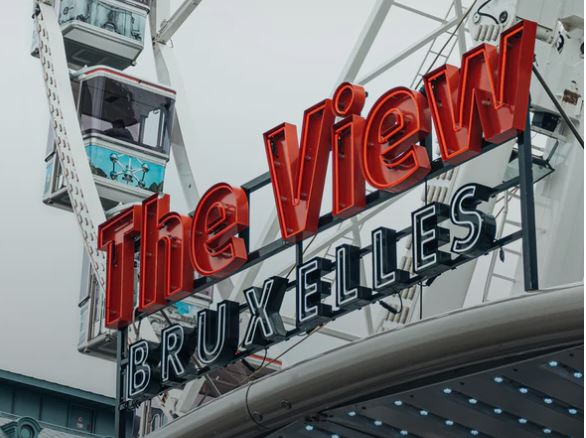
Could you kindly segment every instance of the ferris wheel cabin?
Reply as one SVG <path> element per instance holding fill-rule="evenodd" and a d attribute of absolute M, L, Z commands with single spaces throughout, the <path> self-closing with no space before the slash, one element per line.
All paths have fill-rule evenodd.
<path fill-rule="evenodd" d="M 169 158 L 172 125 L 174 116 L 175 91 L 137 78 L 107 67 L 100 66 L 85 69 L 77 73 L 72 83 L 84 144 L 90 167 L 100 198 L 105 209 L 111 208 L 120 203 L 137 202 L 163 190 L 165 168 Z M 68 209 L 71 208 L 51 133 L 46 157 L 47 169 L 44 197 L 45 203 Z"/>
<path fill-rule="evenodd" d="M 121 70 L 133 64 L 143 50 L 146 21 L 149 10 L 149 0 L 58 0 L 55 4 L 58 15 L 58 21 L 61 27 L 68 63 L 77 68 L 89 65 L 107 65 Z"/>

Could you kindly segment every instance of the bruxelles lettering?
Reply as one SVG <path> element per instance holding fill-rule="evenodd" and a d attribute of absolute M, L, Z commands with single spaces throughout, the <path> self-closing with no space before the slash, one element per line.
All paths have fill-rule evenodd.
<path fill-rule="evenodd" d="M 289 242 L 298 242 L 317 232 L 329 157 L 332 153 L 333 217 L 349 218 L 366 207 L 366 183 L 379 190 L 401 193 L 424 179 L 431 170 L 430 152 L 422 143 L 431 133 L 433 122 L 443 163 L 456 165 L 482 152 L 483 141 L 499 144 L 516 136 L 525 129 L 536 28 L 536 23 L 523 20 L 502 34 L 498 52 L 493 45 L 483 44 L 463 54 L 461 69 L 446 64 L 424 76 L 424 93 L 397 86 L 376 100 L 366 117 L 360 116 L 367 96 L 362 86 L 343 82 L 331 98 L 323 100 L 305 111 L 300 140 L 295 126 L 286 122 L 264 133 L 264 141 L 282 239 Z M 156 195 L 108 220 L 99 227 L 98 247 L 107 252 L 106 327 L 122 329 L 133 321 L 136 242 L 140 248 L 139 317 L 146 316 L 193 293 L 194 274 L 223 279 L 242 267 L 249 257 L 244 239 L 238 235 L 248 228 L 248 199 L 244 189 L 220 182 L 209 189 L 198 203 L 193 218 L 170 211 L 168 195 Z M 130 346 L 127 385 L 130 399 L 157 390 L 156 379 L 167 385 L 199 374 L 187 360 L 195 353 L 201 366 L 211 369 L 233 361 L 236 354 L 268 346 L 288 337 L 278 311 L 289 283 L 285 278 L 271 277 L 261 286 L 243 290 L 250 321 L 239 344 L 239 304 L 227 300 L 219 303 L 216 310 L 203 310 L 198 314 L 196 330 L 173 325 L 163 331 L 160 346 L 141 341 Z M 367 288 L 360 277 L 359 263 L 364 251 L 348 244 L 337 247 L 335 260 L 317 257 L 298 266 L 295 285 L 297 330 L 310 330 L 344 311 L 355 309 L 404 289 L 412 281 L 408 272 L 397 269 L 396 252 L 397 231 L 383 227 L 372 232 L 372 288 Z M 494 240 L 494 219 L 476 209 L 478 204 L 489 199 L 492 189 L 474 183 L 457 190 L 449 205 L 433 203 L 412 213 L 412 226 L 414 273 L 430 277 L 450 268 L 451 253 L 473 258 L 487 251 Z M 449 230 L 439 225 L 446 220 L 466 229 L 466 236 L 453 238 L 449 253 L 438 249 L 450 241 Z M 330 284 L 321 278 L 334 270 L 336 276 L 333 308 L 322 300 L 331 294 Z"/>
<path fill-rule="evenodd" d="M 236 359 L 285 339 L 289 336 L 279 312 L 290 280 L 275 275 L 264 281 L 263 287 L 251 287 L 243 291 L 250 317 L 241 342 L 239 325 L 240 303 L 227 300 L 220 302 L 215 310 L 206 309 L 199 312 L 195 330 L 174 324 L 162 331 L 160 344 L 141 341 L 132 345 L 129 352 L 127 391 L 129 398 L 151 397 L 166 387 L 172 387 L 209 370 L 224 366 Z M 414 283 L 408 272 L 397 268 L 397 249 L 398 233 L 391 228 L 379 227 L 372 232 L 372 287 L 366 287 L 360 273 L 361 248 L 345 243 L 335 249 L 335 260 L 319 257 L 315 257 L 297 266 L 296 279 L 293 283 L 296 293 L 296 326 L 302 331 L 309 331 L 341 315 L 398 292 Z M 451 252 L 459 256 L 473 258 L 487 251 L 494 242 L 496 229 L 495 219 L 477 209 L 478 204 L 489 200 L 493 189 L 477 184 L 468 184 L 458 189 L 449 206 L 441 203 L 432 203 L 412 213 L 412 247 L 415 273 L 420 279 L 432 277 L 452 267 L 451 254 L 438 249 L 452 240 Z M 447 220 L 466 229 L 465 236 L 451 238 L 449 230 L 440 224 Z M 323 276 L 335 271 L 335 287 L 332 292 L 330 282 L 324 281 Z M 334 307 L 324 303 L 324 299 L 333 294 Z M 194 353 L 201 368 L 196 368 L 190 360 Z"/>

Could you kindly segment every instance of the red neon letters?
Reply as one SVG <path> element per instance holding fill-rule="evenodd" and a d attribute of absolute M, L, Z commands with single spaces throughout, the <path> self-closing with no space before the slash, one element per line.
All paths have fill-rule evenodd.
<path fill-rule="evenodd" d="M 316 232 L 321 204 L 331 142 L 331 129 L 334 119 L 332 100 L 326 99 L 305 111 L 300 149 L 298 142 L 296 126 L 285 122 L 264 134 L 265 145 L 282 236 L 285 240 L 298 241 Z"/>
<path fill-rule="evenodd" d="M 334 93 L 334 111 L 338 116 L 345 117 L 333 127 L 333 136 L 332 140 L 333 152 L 333 201 L 332 212 L 333 216 L 348 217 L 363 209 L 365 205 L 365 181 L 361 166 L 360 150 L 364 129 L 365 120 L 359 115 L 365 103 L 366 94 L 363 87 L 343 82 Z"/>
<path fill-rule="evenodd" d="M 98 248 L 107 251 L 107 269 L 105 303 L 106 312 L 105 319 L 106 326 L 110 328 L 121 328 L 128 325 L 132 319 L 133 315 L 135 271 L 134 266 L 135 239 L 142 232 L 141 206 L 134 206 L 112 218 L 99 227 L 98 236 Z"/>
<path fill-rule="evenodd" d="M 525 129 L 528 106 L 529 90 L 536 31 L 536 23 L 529 21 L 522 21 L 502 34 L 498 56 L 496 52 L 496 47 L 488 44 L 482 44 L 463 55 L 461 70 L 447 64 L 424 76 L 425 87 L 432 113 L 443 161 L 456 164 L 477 154 L 482 146 L 482 131 L 487 141 L 495 143 L 501 143 L 512 138 Z"/>
<path fill-rule="evenodd" d="M 202 275 L 219 277 L 229 275 L 247 260 L 247 253 L 243 240 L 234 235 L 248 227 L 248 201 L 243 190 L 226 184 L 216 184 L 204 195 L 195 213 L 194 219 L 169 211 L 169 195 L 155 195 L 145 200 L 141 206 L 134 206 L 109 220 L 100 226 L 98 247 L 107 252 L 106 326 L 110 328 L 123 328 L 133 321 L 135 272 L 134 265 L 135 243 L 141 237 L 139 312 L 144 315 L 152 313 L 172 302 L 181 300 L 193 292 L 194 268 Z"/>
<path fill-rule="evenodd" d="M 191 261 L 200 274 L 213 277 L 224 277 L 232 273 L 248 259 L 244 239 L 234 236 L 248 227 L 248 202 L 245 192 L 240 188 L 236 188 L 224 183 L 220 183 L 208 190 L 199 203 L 195 212 L 192 228 L 193 242 L 191 249 Z"/>
<path fill-rule="evenodd" d="M 153 313 L 166 305 L 168 301 L 178 301 L 192 293 L 194 272 L 189 260 L 189 253 L 191 246 L 191 218 L 169 211 L 169 195 L 154 195 L 143 202 L 142 209 L 142 219 L 144 228 L 140 258 L 141 271 L 140 282 L 139 311 L 145 314 Z"/>
<path fill-rule="evenodd" d="M 335 216 L 348 217 L 363 209 L 365 205 L 365 181 L 360 164 L 360 150 L 365 121 L 361 116 L 351 115 L 334 125 L 333 132 L 333 199 L 332 214 Z"/>
<path fill-rule="evenodd" d="M 341 84 L 330 99 L 326 99 L 305 111 L 300 143 L 295 125 L 284 122 L 263 135 L 282 238 L 294 243 L 313 234 L 317 231 L 330 150 L 333 152 L 333 216 L 350 217 L 365 207 L 365 181 L 377 189 L 398 192 L 412 187 L 430 172 L 429 150 L 420 144 L 430 133 L 433 118 L 443 162 L 458 164 L 481 152 L 483 137 L 491 143 L 500 143 L 510 139 L 525 129 L 536 28 L 535 22 L 523 21 L 502 33 L 499 53 L 492 45 L 482 44 L 463 55 L 461 70 L 447 64 L 424 76 L 425 94 L 400 87 L 387 91 L 375 102 L 365 119 L 360 115 L 365 103 L 366 93 L 363 87 L 348 83 Z M 141 236 L 139 313 L 148 314 L 191 293 L 193 289 L 194 270 L 205 276 L 224 278 L 242 267 L 248 257 L 245 241 L 236 235 L 248 228 L 248 198 L 243 189 L 221 183 L 214 186 L 202 197 L 192 219 L 169 211 L 169 197 L 156 195 L 112 218 L 99 227 L 98 248 L 107 252 L 106 326 L 119 329 L 132 322 L 134 297 L 134 258 L 136 241 Z"/>
<path fill-rule="evenodd" d="M 377 189 L 395 192 L 406 190 L 425 177 L 430 170 L 430 162 L 426 148 L 415 144 L 427 136 L 431 130 L 431 122 L 425 99 L 421 93 L 400 87 L 386 92 L 374 105 L 369 114 L 367 119 L 362 151 L 364 172 L 368 182 Z"/>

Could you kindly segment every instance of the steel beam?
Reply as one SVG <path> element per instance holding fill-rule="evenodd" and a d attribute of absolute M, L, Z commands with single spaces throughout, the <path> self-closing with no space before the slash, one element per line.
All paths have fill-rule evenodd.
<path fill-rule="evenodd" d="M 427 44 L 431 42 L 438 36 L 454 26 L 459 22 L 458 16 L 438 28 L 417 42 L 413 44 L 388 61 L 382 64 L 370 73 L 358 80 L 359 84 L 364 85 L 371 81 L 401 61 Z"/>
<path fill-rule="evenodd" d="M 462 56 L 467 50 L 466 42 L 465 37 L 465 25 L 460 25 L 457 31 L 457 35 L 460 54 Z M 454 5 L 456 16 L 459 22 L 465 18 L 461 0 L 454 0 Z"/>
<path fill-rule="evenodd" d="M 199 199 L 199 193 L 195 181 L 194 175 L 186 149 L 186 145 L 191 139 L 195 138 L 194 126 L 193 119 L 190 114 L 185 91 L 179 74 L 178 74 L 172 47 L 157 43 L 155 43 L 153 49 L 158 80 L 162 83 L 173 87 L 177 93 L 176 97 L 174 126 L 171 138 L 172 142 L 172 152 L 184 196 L 188 207 L 194 207 Z"/>
<path fill-rule="evenodd" d="M 373 8 L 349 57 L 341 73 L 336 85 L 348 81 L 352 81 L 356 78 L 361 67 L 386 17 L 389 10 L 394 3 L 394 0 L 378 0 Z"/>
<path fill-rule="evenodd" d="M 442 24 L 446 23 L 446 20 L 436 16 L 429 13 L 427 13 L 415 8 L 401 3 L 395 2 L 394 5 L 395 6 L 402 9 L 413 13 L 438 22 Z"/>
<path fill-rule="evenodd" d="M 132 436 L 132 423 L 134 415 L 133 410 L 127 407 L 125 399 L 125 378 L 124 363 L 127 351 L 128 335 L 128 328 L 122 328 L 117 333 L 117 356 L 116 390 L 115 423 L 116 438 L 124 438 L 128 435 Z"/>
<path fill-rule="evenodd" d="M 202 0 L 185 0 L 173 14 L 169 19 L 163 21 L 159 30 L 154 39 L 156 43 L 166 44 L 194 10 L 200 4 Z"/>

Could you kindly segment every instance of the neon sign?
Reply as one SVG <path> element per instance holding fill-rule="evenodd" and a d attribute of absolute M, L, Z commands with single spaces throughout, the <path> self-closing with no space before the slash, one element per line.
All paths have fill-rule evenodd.
<path fill-rule="evenodd" d="M 295 126 L 284 122 L 263 134 L 282 240 L 293 244 L 317 233 L 329 156 L 332 152 L 333 217 L 349 218 L 366 208 L 366 183 L 379 190 L 395 193 L 407 190 L 427 177 L 433 165 L 425 140 L 435 127 L 443 165 L 457 165 L 483 152 L 485 141 L 499 145 L 525 131 L 536 26 L 534 22 L 522 21 L 502 34 L 499 51 L 485 43 L 463 54 L 461 69 L 446 64 L 424 76 L 425 94 L 402 87 L 390 89 L 376 101 L 365 118 L 361 116 L 367 94 L 360 85 L 341 83 L 331 99 L 323 100 L 305 111 L 300 140 Z M 243 291 L 249 322 L 241 340 L 239 322 L 241 304 L 227 300 L 220 302 L 215 310 L 200 310 L 194 330 L 175 325 L 163 329 L 160 346 L 142 340 L 130 346 L 127 370 L 127 397 L 145 398 L 290 337 L 279 314 L 286 289 L 296 289 L 296 330 L 306 332 L 339 316 L 374 302 L 495 248 L 495 219 L 476 208 L 495 193 L 493 188 L 471 183 L 458 189 L 448 205 L 435 202 L 413 212 L 410 229 L 403 233 L 384 226 L 373 231 L 369 248 L 342 245 L 335 249 L 335 260 L 317 256 L 296 266 L 296 281 L 271 276 L 261 287 L 253 286 Z M 193 293 L 194 275 L 223 279 L 245 266 L 249 256 L 243 233 L 248 229 L 248 197 L 244 189 L 219 182 L 203 195 L 192 218 L 170 211 L 168 195 L 155 195 L 100 225 L 98 246 L 107 253 L 106 326 L 121 330 L 134 320 L 134 258 L 137 241 L 140 249 L 139 317 L 144 317 Z M 396 241 L 411 233 L 415 276 L 397 268 Z M 360 277 L 360 257 L 372 254 L 372 287 L 366 287 Z M 464 237 L 451 237 L 448 229 L 440 225 L 446 220 L 466 230 Z M 335 271 L 335 290 L 322 276 Z M 197 370 L 188 360 L 194 353 L 201 365 Z M 323 299 L 333 293 L 335 306 L 324 304 Z M 439 249 L 451 241 L 450 252 Z"/>

